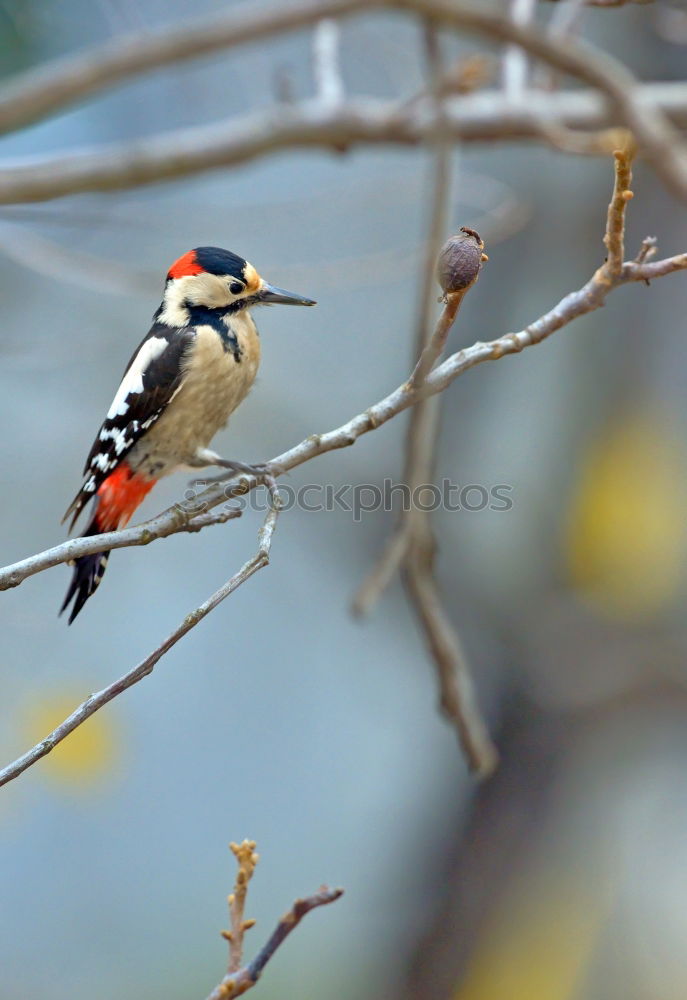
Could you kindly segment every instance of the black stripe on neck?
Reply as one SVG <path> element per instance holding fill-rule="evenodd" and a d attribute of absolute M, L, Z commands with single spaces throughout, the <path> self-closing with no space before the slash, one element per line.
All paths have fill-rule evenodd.
<path fill-rule="evenodd" d="M 193 327 L 203 325 L 209 326 L 216 331 L 222 342 L 224 350 L 233 354 L 236 363 L 240 363 L 242 359 L 242 351 L 237 338 L 230 325 L 230 314 L 232 310 L 225 307 L 217 309 L 212 309 L 202 306 L 197 306 L 184 303 L 184 308 L 188 310 L 189 318 L 188 326 Z"/>

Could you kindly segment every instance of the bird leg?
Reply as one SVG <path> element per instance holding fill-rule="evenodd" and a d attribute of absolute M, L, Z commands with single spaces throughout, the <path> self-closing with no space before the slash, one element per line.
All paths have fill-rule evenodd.
<path fill-rule="evenodd" d="M 216 456 L 210 463 L 227 470 L 219 475 L 191 480 L 190 485 L 194 487 L 200 485 L 208 485 L 229 480 L 237 475 L 244 474 L 253 476 L 262 482 L 273 478 L 280 473 L 280 469 L 268 463 L 248 464 L 233 460 L 229 460 Z"/>

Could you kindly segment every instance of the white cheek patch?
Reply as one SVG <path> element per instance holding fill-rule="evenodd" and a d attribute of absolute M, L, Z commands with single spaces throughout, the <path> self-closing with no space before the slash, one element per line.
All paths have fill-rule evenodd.
<path fill-rule="evenodd" d="M 169 282 L 165 290 L 162 310 L 157 318 L 159 322 L 174 327 L 185 327 L 190 321 L 189 306 L 203 306 L 209 308 L 219 308 L 230 305 L 236 297 L 229 291 L 227 278 L 204 272 L 196 275 L 186 275 Z"/>
<path fill-rule="evenodd" d="M 152 337 L 143 344 L 127 372 L 114 398 L 106 418 L 111 420 L 118 416 L 124 416 L 128 408 L 126 401 L 129 394 L 140 394 L 143 390 L 143 375 L 149 364 L 160 356 L 168 345 L 168 340 L 163 337 Z"/>
<path fill-rule="evenodd" d="M 183 300 L 195 305 L 211 308 L 219 308 L 229 305 L 234 297 L 228 290 L 228 278 L 206 272 L 196 275 L 188 276 L 178 280 L 176 292 L 183 296 Z"/>

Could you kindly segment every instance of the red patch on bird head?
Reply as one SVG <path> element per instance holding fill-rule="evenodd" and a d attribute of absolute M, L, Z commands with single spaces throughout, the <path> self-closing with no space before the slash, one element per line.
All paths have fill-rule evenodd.
<path fill-rule="evenodd" d="M 186 276 L 196 275 L 204 272 L 204 269 L 197 261 L 195 249 L 186 253 L 176 260 L 168 272 L 168 278 L 177 279 Z"/>

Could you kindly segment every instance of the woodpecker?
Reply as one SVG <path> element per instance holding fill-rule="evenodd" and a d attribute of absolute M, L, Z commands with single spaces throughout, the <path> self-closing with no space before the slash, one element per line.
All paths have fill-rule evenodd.
<path fill-rule="evenodd" d="M 215 465 L 234 471 L 252 470 L 250 466 L 223 459 L 208 447 L 216 432 L 226 425 L 229 417 L 250 391 L 258 370 L 261 352 L 258 333 L 250 312 L 253 306 L 279 303 L 304 306 L 316 305 L 313 300 L 266 283 L 251 264 L 232 252 L 216 247 L 199 247 L 181 256 L 168 271 L 162 302 L 154 316 L 151 328 L 131 358 L 84 466 L 85 481 L 62 519 L 71 518 L 70 531 L 88 501 L 95 499 L 93 515 L 82 537 L 122 528 L 158 480 L 181 468 L 199 468 Z M 106 568 L 109 551 L 75 559 L 72 579 L 59 614 L 73 602 L 69 618 L 70 625 L 100 584 Z"/>

